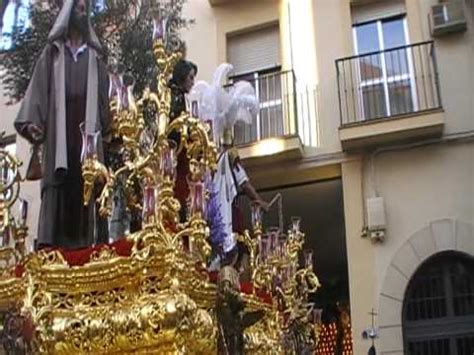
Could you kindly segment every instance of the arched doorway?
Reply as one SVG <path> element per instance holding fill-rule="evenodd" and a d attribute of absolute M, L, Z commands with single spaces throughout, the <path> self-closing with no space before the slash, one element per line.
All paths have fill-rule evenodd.
<path fill-rule="evenodd" d="M 421 265 L 410 281 L 406 291 L 403 306 L 403 332 L 406 354 L 421 355 L 474 355 L 474 258 L 458 252 L 444 252 L 433 256 Z"/>

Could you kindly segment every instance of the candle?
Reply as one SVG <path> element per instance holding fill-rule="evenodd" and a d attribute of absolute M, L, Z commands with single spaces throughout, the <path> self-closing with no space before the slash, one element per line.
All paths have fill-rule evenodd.
<path fill-rule="evenodd" d="M 196 215 L 200 214 L 201 216 L 205 216 L 206 204 L 206 195 L 205 197 L 206 190 L 203 181 L 193 181 L 188 178 L 188 183 L 190 190 L 190 211 L 191 215 Z"/>
<path fill-rule="evenodd" d="M 198 118 L 199 116 L 199 106 L 198 101 L 195 100 L 191 102 L 191 112 L 193 117 Z"/>
<path fill-rule="evenodd" d="M 265 236 L 261 236 L 261 237 L 259 240 L 259 261 L 261 262 L 265 262 L 267 257 L 268 245 L 268 238 Z"/>
<path fill-rule="evenodd" d="M 251 208 L 251 219 L 253 228 L 256 229 L 261 228 L 262 222 L 262 210 L 260 205 L 256 203 L 252 203 Z"/>
<path fill-rule="evenodd" d="M 1 184 L 5 186 L 9 184 L 9 180 L 10 170 L 5 159 L 5 157 L 0 163 L 0 174 Z"/>
<path fill-rule="evenodd" d="M 27 221 L 28 211 L 28 201 L 24 200 L 25 199 L 20 199 L 20 205 L 19 209 L 20 215 L 20 224 L 21 226 L 25 226 Z"/>
<path fill-rule="evenodd" d="M 150 223 L 155 215 L 157 202 L 158 190 L 156 186 L 150 185 L 146 185 L 143 190 L 143 206 L 142 215 L 144 223 Z"/>
<path fill-rule="evenodd" d="M 160 170 L 162 175 L 169 178 L 174 181 L 176 177 L 176 142 L 169 140 L 167 146 L 163 147 L 161 151 Z"/>
<path fill-rule="evenodd" d="M 84 130 L 84 125 L 83 123 L 80 127 L 81 132 L 82 136 L 81 162 L 83 163 L 88 159 L 95 159 L 97 155 L 97 148 L 98 140 L 100 132 L 99 131 L 94 133 L 86 133 Z"/>
<path fill-rule="evenodd" d="M 269 245 L 269 250 L 271 255 L 278 255 L 278 250 L 279 232 L 279 228 L 277 227 L 272 227 L 268 229 Z"/>
<path fill-rule="evenodd" d="M 304 251 L 305 267 L 308 268 L 312 268 L 313 264 L 313 252 L 310 250 L 306 250 Z"/>
<path fill-rule="evenodd" d="M 135 83 L 135 81 L 134 77 L 130 74 L 126 74 L 121 77 L 120 82 L 122 83 L 121 87 L 119 91 L 121 98 L 119 101 L 119 109 L 127 109 L 131 106 L 130 105 L 134 103 L 133 91 Z"/>
<path fill-rule="evenodd" d="M 161 41 L 166 40 L 166 34 L 167 24 L 168 20 L 166 16 L 164 16 L 164 12 L 162 9 L 158 8 L 153 10 L 153 41 Z"/>
<path fill-rule="evenodd" d="M 295 217 L 291 217 L 292 227 L 292 229 L 293 233 L 297 233 L 301 231 L 300 230 L 301 218 L 297 216 L 293 216 Z"/>

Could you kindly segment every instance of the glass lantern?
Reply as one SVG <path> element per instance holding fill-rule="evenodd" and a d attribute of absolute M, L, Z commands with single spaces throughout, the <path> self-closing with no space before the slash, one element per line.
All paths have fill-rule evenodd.
<path fill-rule="evenodd" d="M 147 184 L 143 189 L 143 207 L 142 214 L 143 222 L 146 224 L 153 222 L 156 212 L 157 203 L 158 195 L 158 189 L 156 185 Z"/>
<path fill-rule="evenodd" d="M 309 250 L 305 250 L 304 253 L 304 257 L 305 267 L 308 268 L 312 268 L 313 264 L 313 251 Z"/>
<path fill-rule="evenodd" d="M 295 216 L 293 217 L 291 217 L 292 228 L 291 228 L 293 233 L 299 233 L 301 229 L 301 217 Z"/>
<path fill-rule="evenodd" d="M 188 184 L 190 191 L 190 202 L 189 211 L 191 216 L 197 216 L 195 215 L 206 216 L 206 190 L 204 182 L 200 180 L 196 181 L 192 181 L 191 179 L 188 179 Z"/>
<path fill-rule="evenodd" d="M 254 231 L 256 229 L 260 229 L 262 225 L 262 209 L 260 205 L 256 203 L 252 203 L 251 208 L 251 220 Z"/>
<path fill-rule="evenodd" d="M 28 201 L 24 200 L 25 199 L 20 199 L 19 204 L 19 214 L 20 220 L 19 218 L 20 226 L 24 227 L 25 225 L 26 227 L 28 212 Z"/>
<path fill-rule="evenodd" d="M 99 131 L 93 133 L 89 133 L 85 131 L 85 125 L 81 123 L 80 129 L 82 137 L 82 141 L 81 160 L 82 163 L 89 159 L 97 159 L 97 153 L 98 141 L 100 133 Z"/>
<path fill-rule="evenodd" d="M 162 176 L 167 178 L 173 181 L 176 179 L 176 168 L 177 164 L 176 153 L 177 146 L 176 142 L 172 140 L 168 140 L 166 145 L 162 148 L 160 153 L 161 157 L 160 162 L 160 171 Z"/>

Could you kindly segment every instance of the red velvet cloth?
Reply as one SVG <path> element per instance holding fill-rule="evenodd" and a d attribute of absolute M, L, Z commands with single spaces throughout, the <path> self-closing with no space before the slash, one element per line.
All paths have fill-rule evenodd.
<path fill-rule="evenodd" d="M 69 266 L 82 266 L 90 261 L 90 257 L 93 252 L 98 251 L 102 249 L 106 246 L 110 247 L 115 250 L 119 256 L 130 256 L 133 243 L 124 238 L 110 244 L 98 244 L 100 245 L 79 249 L 50 248 L 43 249 L 49 251 L 56 250 L 60 251 Z"/>

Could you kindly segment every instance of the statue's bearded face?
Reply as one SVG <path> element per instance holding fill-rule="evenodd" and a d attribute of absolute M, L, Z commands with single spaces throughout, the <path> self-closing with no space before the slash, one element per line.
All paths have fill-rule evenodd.
<path fill-rule="evenodd" d="M 73 11 L 71 15 L 71 21 L 70 26 L 82 34 L 86 36 L 88 29 L 88 4 L 87 0 L 76 0 Z"/>

